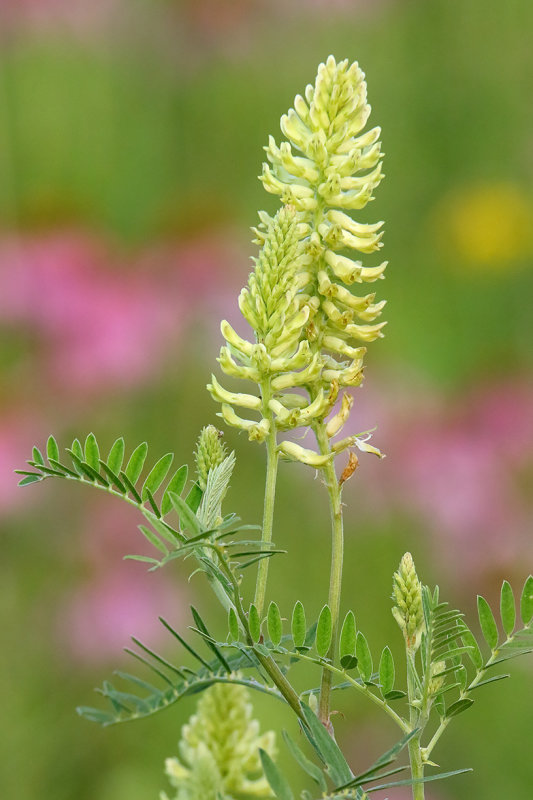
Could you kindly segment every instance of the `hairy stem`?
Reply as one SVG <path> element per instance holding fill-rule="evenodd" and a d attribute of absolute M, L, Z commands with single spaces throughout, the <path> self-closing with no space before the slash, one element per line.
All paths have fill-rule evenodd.
<path fill-rule="evenodd" d="M 407 660 L 407 675 L 408 697 L 410 712 L 410 723 L 412 731 L 420 725 L 420 713 L 417 709 L 415 703 L 420 700 L 420 694 L 418 691 L 418 677 L 416 672 L 415 659 L 415 653 L 408 643 L 406 644 Z M 424 776 L 424 766 L 420 741 L 422 731 L 420 730 L 409 742 L 408 747 L 411 771 L 411 776 L 414 781 L 421 781 Z M 417 782 L 412 784 L 413 800 L 424 800 L 425 795 L 423 782 Z"/>
<path fill-rule="evenodd" d="M 331 610 L 332 622 L 332 635 L 330 647 L 327 654 L 327 658 L 334 662 L 337 647 L 338 639 L 344 543 L 341 492 L 332 460 L 323 469 L 329 497 L 332 531 L 332 547 L 328 604 Z M 319 705 L 319 718 L 331 733 L 330 716 L 330 701 L 332 681 L 332 671 L 323 668 L 321 683 Z M 315 425 L 315 431 L 321 454 L 330 454 L 330 446 L 324 422 L 320 422 Z"/>
<path fill-rule="evenodd" d="M 270 422 L 270 430 L 266 441 L 267 453 L 267 462 L 262 530 L 262 543 L 270 543 L 272 539 L 274 509 L 278 460 L 276 430 L 273 414 L 268 405 L 272 393 L 269 379 L 261 385 L 261 390 L 263 402 L 263 416 Z M 265 603 L 266 588 L 270 558 L 263 558 L 259 563 L 257 575 L 254 603 L 261 618 Z"/>

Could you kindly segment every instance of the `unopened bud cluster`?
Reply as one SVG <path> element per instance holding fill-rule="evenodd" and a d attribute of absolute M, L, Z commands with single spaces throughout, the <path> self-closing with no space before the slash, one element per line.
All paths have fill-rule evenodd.
<path fill-rule="evenodd" d="M 247 431 L 250 439 L 263 442 L 273 427 L 282 431 L 323 420 L 331 413 L 341 387 L 357 387 L 362 381 L 365 344 L 381 337 L 384 323 L 376 322 L 385 303 L 375 301 L 375 292 L 353 295 L 348 287 L 354 283 L 370 283 L 382 277 L 386 263 L 367 267 L 351 256 L 356 252 L 368 254 L 381 249 L 382 222 L 371 224 L 357 222 L 349 213 L 366 207 L 382 177 L 379 127 L 363 133 L 370 112 L 363 73 L 356 63 L 338 62 L 331 56 L 319 68 L 315 84 L 307 86 L 304 97 L 296 96 L 293 108 L 281 119 L 281 129 L 287 140 L 278 145 L 272 136 L 266 149 L 268 163 L 263 165 L 262 181 L 266 190 L 279 196 L 283 205 L 274 218 L 262 211 L 255 238 L 261 249 L 248 283 L 239 296 L 239 308 L 255 333 L 255 342 L 241 338 L 226 320 L 221 325 L 226 344 L 221 350 L 219 362 L 227 376 L 251 380 L 261 388 L 259 394 L 230 392 L 213 376 L 208 390 L 221 405 L 221 416 L 229 424 Z M 321 467 L 324 456 L 285 441 L 279 447 L 283 456 Z M 352 402 L 346 394 L 339 411 L 327 424 L 328 437 L 336 436 L 346 421 Z M 336 453 L 354 445 L 363 450 L 381 454 L 362 440 L 352 436 L 333 447 Z M 236 413 L 235 408 L 258 412 L 259 419 Z"/>
<path fill-rule="evenodd" d="M 223 462 L 227 455 L 227 449 L 222 439 L 223 433 L 211 424 L 203 428 L 199 435 L 194 456 L 196 464 L 198 482 L 202 490 L 206 491 L 208 474 L 210 470 L 218 466 Z"/>
<path fill-rule="evenodd" d="M 396 604 L 392 609 L 392 613 L 403 633 L 407 644 L 410 649 L 417 650 L 420 643 L 421 635 L 424 629 L 424 618 L 422 600 L 422 587 L 417 575 L 414 563 L 410 553 L 406 553 L 401 560 L 398 571 L 393 574 L 393 593 L 392 598 Z"/>

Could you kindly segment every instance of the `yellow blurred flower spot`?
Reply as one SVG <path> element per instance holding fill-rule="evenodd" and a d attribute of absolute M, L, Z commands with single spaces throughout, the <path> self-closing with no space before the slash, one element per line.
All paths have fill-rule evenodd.
<path fill-rule="evenodd" d="M 533 202 L 520 188 L 511 183 L 496 183 L 457 190 L 448 195 L 440 209 L 437 221 L 440 232 L 445 238 L 447 246 L 466 263 L 475 269 L 496 271 L 509 269 L 513 264 L 533 254 Z"/>

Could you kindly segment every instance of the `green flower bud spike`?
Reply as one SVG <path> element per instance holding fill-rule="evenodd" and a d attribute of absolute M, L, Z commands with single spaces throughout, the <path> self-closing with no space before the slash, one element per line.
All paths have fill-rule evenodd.
<path fill-rule="evenodd" d="M 313 310 L 311 305 L 301 291 L 310 278 L 307 268 L 311 258 L 305 253 L 304 237 L 309 233 L 307 225 L 301 222 L 301 216 L 293 206 L 285 206 L 273 217 L 260 211 L 260 224 L 255 230 L 256 242 L 261 248 L 247 286 L 240 292 L 239 308 L 255 333 L 255 343 L 240 337 L 226 320 L 221 323 L 221 330 L 226 342 L 220 353 L 219 362 L 226 375 L 252 381 L 260 386 L 261 396 L 248 393 L 230 392 L 213 375 L 208 388 L 214 399 L 222 404 L 220 414 L 228 424 L 246 431 L 250 440 L 263 442 L 275 424 L 277 430 L 286 430 L 308 424 L 313 419 L 325 416 L 331 408 L 331 401 L 321 392 L 309 403 L 303 396 L 287 394 L 287 390 L 308 385 L 319 379 L 323 366 L 320 354 L 312 352 L 303 332 Z M 259 412 L 261 419 L 253 420 L 236 413 L 234 406 Z M 263 390 L 268 382 L 268 391 Z"/>
<path fill-rule="evenodd" d="M 424 629 L 424 619 L 422 601 L 422 587 L 417 575 L 411 553 L 406 553 L 401 560 L 398 571 L 393 574 L 393 593 L 392 598 L 396 603 L 392 610 L 393 615 L 404 635 L 408 649 L 414 652 L 419 648 L 422 633 Z"/>
<path fill-rule="evenodd" d="M 214 468 L 220 465 L 228 455 L 226 446 L 222 440 L 223 434 L 212 425 L 208 425 L 203 428 L 198 438 L 195 453 L 195 458 L 199 487 L 204 491 L 206 490 L 209 471 Z"/>
<path fill-rule="evenodd" d="M 243 686 L 219 683 L 206 690 L 199 701 L 196 712 L 183 727 L 179 748 L 180 758 L 170 758 L 166 760 L 165 771 L 177 793 L 172 797 L 176 800 L 217 800 L 221 797 L 228 798 L 237 796 L 249 798 L 272 797 L 271 789 L 263 774 L 258 748 L 265 750 L 272 758 L 275 754 L 275 734 L 271 731 L 259 735 L 259 723 L 252 718 L 253 711 L 248 691 Z M 170 800 L 166 794 L 161 793 L 161 800 Z"/>

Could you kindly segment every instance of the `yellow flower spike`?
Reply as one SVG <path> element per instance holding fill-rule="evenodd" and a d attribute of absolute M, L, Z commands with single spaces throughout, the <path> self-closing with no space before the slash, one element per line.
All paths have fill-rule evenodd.
<path fill-rule="evenodd" d="M 283 457 L 291 461 L 298 461 L 309 466 L 317 468 L 323 467 L 333 459 L 334 454 L 332 453 L 326 455 L 322 455 L 312 450 L 304 448 L 292 441 L 284 441 L 279 445 L 278 450 Z"/>
<path fill-rule="evenodd" d="M 341 407 L 337 413 L 329 420 L 326 426 L 326 432 L 329 438 L 332 438 L 340 432 L 348 419 L 354 401 L 352 396 L 344 392 L 341 403 Z"/>
<path fill-rule="evenodd" d="M 383 222 L 358 222 L 349 212 L 366 207 L 383 177 L 379 126 L 364 131 L 370 113 L 364 75 L 357 63 L 338 62 L 331 56 L 318 69 L 316 80 L 294 99 L 294 107 L 281 117 L 280 127 L 286 141 L 277 142 L 271 135 L 266 146 L 261 179 L 267 191 L 280 197 L 283 206 L 274 217 L 262 211 L 254 234 L 261 249 L 249 280 L 239 297 L 240 310 L 254 330 L 257 345 L 243 341 L 229 325 L 222 330 L 229 345 L 220 352 L 221 367 L 229 375 L 253 380 L 260 385 L 265 405 L 258 410 L 281 429 L 309 425 L 327 416 L 333 405 L 331 387 L 354 387 L 362 383 L 364 349 L 359 342 L 371 342 L 383 336 L 384 322 L 376 322 L 386 302 L 375 300 L 375 292 L 356 297 L 347 287 L 354 283 L 372 282 L 382 277 L 387 263 L 369 267 L 350 257 L 353 252 L 372 253 L 382 248 Z M 226 405 L 257 408 L 251 396 L 227 393 L 212 382 L 216 397 L 226 401 Z M 304 386 L 311 398 L 306 403 L 290 389 Z M 231 419 L 236 426 L 247 427 L 251 423 Z M 342 420 L 330 425 L 341 430 Z"/>

